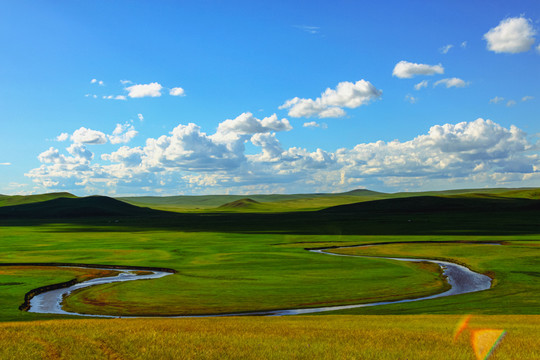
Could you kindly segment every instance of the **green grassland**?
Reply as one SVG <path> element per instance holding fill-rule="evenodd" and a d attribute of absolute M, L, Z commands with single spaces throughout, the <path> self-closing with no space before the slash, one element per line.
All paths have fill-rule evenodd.
<path fill-rule="evenodd" d="M 439 358 L 472 359 L 471 331 L 484 328 L 505 329 L 508 333 L 490 359 L 539 358 L 537 346 L 540 340 L 540 189 L 474 189 L 442 192 L 385 194 L 363 191 L 340 194 L 264 195 L 114 199 L 100 196 L 79 198 L 63 193 L 21 197 L 0 196 L 0 263 L 81 263 L 173 268 L 178 273 L 159 279 L 102 285 L 76 291 L 64 300 L 65 309 L 82 313 L 153 316 L 211 314 L 366 303 L 420 297 L 447 289 L 439 268 L 430 263 L 408 263 L 376 258 L 342 257 L 307 252 L 306 248 L 378 244 L 384 245 L 333 250 L 344 254 L 442 259 L 460 263 L 493 278 L 493 287 L 486 291 L 424 301 L 337 311 L 306 317 L 263 318 L 259 317 L 192 319 L 162 319 L 70 320 L 73 316 L 28 313 L 18 309 L 27 291 L 45 285 L 107 274 L 96 269 L 20 266 L 0 266 L 0 346 L 0 358 L 61 358 L 80 359 L 103 358 L 350 358 L 385 359 L 404 358 L 427 359 Z M 467 331 L 454 343 L 452 331 L 463 314 L 475 314 Z"/>
<path fill-rule="evenodd" d="M 104 285 L 82 290 L 67 298 L 66 305 L 69 310 L 91 313 L 107 313 L 117 315 L 168 315 L 207 314 L 361 303 L 415 297 L 442 291 L 444 284 L 437 269 L 425 265 L 380 259 L 346 258 L 308 252 L 303 248 L 386 242 L 412 242 L 406 245 L 381 246 L 379 255 L 405 255 L 395 249 L 411 249 L 407 256 L 444 258 L 466 264 L 473 269 L 495 277 L 495 287 L 488 291 L 420 302 L 357 310 L 361 312 L 385 313 L 387 307 L 396 307 L 409 313 L 540 314 L 540 284 L 537 280 L 540 239 L 535 235 L 491 236 L 361 236 L 211 233 L 167 231 L 122 231 L 118 228 L 102 228 L 84 231 L 78 226 L 64 225 L 44 225 L 37 227 L 0 227 L 0 251 L 2 263 L 59 262 L 164 267 L 176 269 L 178 273 L 161 279 Z M 11 311 L 5 310 L 0 316 L 4 320 L 44 318 L 44 315 L 22 314 L 17 309 L 26 291 L 36 285 L 48 285 L 51 278 L 40 279 L 37 273 L 30 283 L 0 276 L 0 282 L 4 283 Z M 478 245 L 466 243 L 415 244 L 415 242 L 459 241 L 503 241 L 505 245 Z"/>
<path fill-rule="evenodd" d="M 471 333 L 485 329 L 503 329 L 507 333 L 492 353 L 490 360 L 513 359 L 539 359 L 540 316 L 473 316 L 465 330 L 454 341 L 454 331 L 460 320 L 461 316 L 418 315 L 414 316 L 327 316 L 323 318 L 315 316 L 307 316 L 276 318 L 247 317 L 203 319 L 131 319 L 38 321 L 30 323 L 0 323 L 0 359 L 225 359 L 444 359 L 467 360 L 476 358 L 472 348 Z"/>

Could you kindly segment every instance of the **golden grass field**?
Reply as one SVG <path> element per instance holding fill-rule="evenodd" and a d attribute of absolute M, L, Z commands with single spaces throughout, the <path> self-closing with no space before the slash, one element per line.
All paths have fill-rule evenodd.
<path fill-rule="evenodd" d="M 322 316 L 161 319 L 116 319 L 66 320 L 0 323 L 0 359 L 480 359 L 475 354 L 472 341 L 474 333 L 486 329 L 505 330 L 506 334 L 490 356 L 489 360 L 506 359 L 540 360 L 540 315 L 515 315 L 473 316 L 455 341 L 455 332 L 463 317 L 455 315 L 374 316 Z"/>

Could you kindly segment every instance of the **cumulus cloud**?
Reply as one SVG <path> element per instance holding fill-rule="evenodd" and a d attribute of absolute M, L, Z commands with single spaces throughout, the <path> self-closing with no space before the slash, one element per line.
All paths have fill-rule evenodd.
<path fill-rule="evenodd" d="M 80 165 L 89 164 L 93 157 L 93 153 L 88 150 L 83 144 L 79 143 L 72 143 L 66 150 L 72 156 L 66 156 L 60 153 L 58 149 L 51 147 L 47 150 L 43 152 L 38 155 L 38 159 L 41 163 L 48 164 L 71 165 Z"/>
<path fill-rule="evenodd" d="M 319 149 L 312 151 L 298 147 L 284 148 L 276 135 L 291 128 L 288 122 L 273 115 L 259 120 L 249 113 L 244 113 L 234 119 L 222 121 L 213 135 L 205 134 L 197 124 L 178 125 L 167 135 L 147 139 L 145 145 L 136 147 L 123 146 L 108 154 L 103 154 L 97 159 L 81 142 L 71 144 L 64 152 L 52 147 L 38 155 L 42 165 L 26 174 L 39 186 L 48 189 L 85 189 L 90 192 L 118 191 L 159 193 L 200 192 L 211 187 L 212 191 L 291 191 L 334 191 L 360 187 L 385 186 L 391 188 L 435 184 L 444 187 L 448 180 L 469 184 L 480 182 L 491 185 L 510 184 L 532 184 L 540 179 L 540 157 L 537 144 L 531 143 L 526 133 L 514 126 L 504 127 L 490 120 L 478 119 L 473 121 L 432 126 L 426 133 L 405 141 L 378 141 L 330 151 Z M 246 141 L 260 150 L 257 154 L 246 154 Z M 117 132 L 124 133 L 127 125 Z"/>
<path fill-rule="evenodd" d="M 117 163 L 121 163 L 126 166 L 129 167 L 139 166 L 141 164 L 144 153 L 143 149 L 141 147 L 131 148 L 127 146 L 122 146 L 116 151 L 110 154 L 104 154 L 100 157 L 104 160 Z"/>
<path fill-rule="evenodd" d="M 128 96 L 131 98 L 155 97 L 160 97 L 163 86 L 156 82 L 146 84 L 138 84 L 130 86 L 125 88 L 128 92 Z"/>
<path fill-rule="evenodd" d="M 235 133 L 233 134 L 243 135 L 259 133 L 265 133 L 273 131 L 288 131 L 292 129 L 292 127 L 287 119 L 284 118 L 279 120 L 276 114 L 266 117 L 261 120 L 256 118 L 252 113 L 246 112 L 233 119 L 229 119 L 224 121 L 218 125 L 218 129 L 216 135 L 220 136 Z"/>
<path fill-rule="evenodd" d="M 506 104 L 507 107 L 511 107 L 516 105 L 518 103 L 514 100 L 509 100 Z"/>
<path fill-rule="evenodd" d="M 169 90 L 169 94 L 173 96 L 185 96 L 185 92 L 183 88 L 179 87 L 175 87 Z"/>
<path fill-rule="evenodd" d="M 414 85 L 415 90 L 419 90 L 425 87 L 427 87 L 429 82 L 426 80 L 424 80 Z"/>
<path fill-rule="evenodd" d="M 500 102 L 504 101 L 504 97 L 502 97 L 496 96 L 488 101 L 491 103 L 492 103 L 496 104 Z"/>
<path fill-rule="evenodd" d="M 444 69 L 441 64 L 436 65 L 432 65 L 413 63 L 406 61 L 401 61 L 396 64 L 393 70 L 393 76 L 400 78 L 411 78 L 418 75 L 425 75 L 444 74 Z"/>
<path fill-rule="evenodd" d="M 455 78 L 447 78 L 439 80 L 434 83 L 434 87 L 439 86 L 437 85 L 442 85 L 446 86 L 446 88 L 454 87 L 458 87 L 460 88 L 468 86 L 468 82 L 465 82 L 464 80 L 457 78 L 453 77 Z"/>
<path fill-rule="evenodd" d="M 449 44 L 447 45 L 446 45 L 440 48 L 439 51 L 443 54 L 447 54 L 450 50 L 452 47 L 453 49 L 453 45 Z"/>
<path fill-rule="evenodd" d="M 415 97 L 410 94 L 408 94 L 405 96 L 405 100 L 410 103 L 413 104 L 417 102 L 418 100 L 419 99 Z"/>
<path fill-rule="evenodd" d="M 524 102 L 529 101 L 534 99 L 534 97 L 532 96 L 526 96 L 522 97 L 521 101 Z"/>
<path fill-rule="evenodd" d="M 349 82 L 340 82 L 337 86 L 335 90 L 328 88 L 316 100 L 296 97 L 287 101 L 278 108 L 283 109 L 288 109 L 288 115 L 292 117 L 311 117 L 316 116 L 320 118 L 333 118 L 345 116 L 345 112 L 342 108 L 355 108 L 368 103 L 378 98 L 382 95 L 382 91 L 375 88 L 369 81 L 360 80 L 355 83 Z"/>
<path fill-rule="evenodd" d="M 466 48 L 468 44 L 467 41 L 463 41 L 460 45 L 460 47 L 465 48 Z"/>
<path fill-rule="evenodd" d="M 144 120 L 144 116 L 143 115 L 139 113 L 138 115 L 137 113 L 138 119 L 142 122 Z"/>
<path fill-rule="evenodd" d="M 56 137 L 56 141 L 62 142 L 68 140 L 69 136 L 69 134 L 67 133 L 62 133 Z"/>
<path fill-rule="evenodd" d="M 488 50 L 498 53 L 519 53 L 529 51 L 535 40 L 534 36 L 536 32 L 533 27 L 530 20 L 523 17 L 506 18 L 500 22 L 499 25 L 489 30 L 484 36 L 484 38 L 487 42 L 487 46 Z"/>
<path fill-rule="evenodd" d="M 305 122 L 303 125 L 303 127 L 321 128 L 325 129 L 327 128 L 327 124 L 326 123 L 322 123 L 320 124 L 314 121 L 310 121 L 312 122 Z"/>
<path fill-rule="evenodd" d="M 128 99 L 125 97 L 127 96 L 122 95 L 106 95 L 102 96 L 103 99 L 124 100 Z"/>
<path fill-rule="evenodd" d="M 93 78 L 90 82 L 93 84 L 96 84 L 102 86 L 104 85 L 104 82 L 100 80 L 98 80 L 94 78 L 94 80 Z"/>
<path fill-rule="evenodd" d="M 127 143 L 136 136 L 138 132 L 134 128 L 134 126 L 128 123 L 123 124 L 117 124 L 112 134 L 107 136 L 111 144 Z"/>
<path fill-rule="evenodd" d="M 105 134 L 99 131 L 85 128 L 86 127 L 82 127 L 76 130 L 75 130 L 73 134 L 71 135 L 71 139 L 73 142 L 87 144 L 103 144 L 107 142 L 107 139 Z"/>

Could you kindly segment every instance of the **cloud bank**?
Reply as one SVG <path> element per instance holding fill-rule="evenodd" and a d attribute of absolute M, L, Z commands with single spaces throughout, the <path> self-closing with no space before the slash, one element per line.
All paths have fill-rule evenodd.
<path fill-rule="evenodd" d="M 287 119 L 279 119 L 275 114 L 260 120 L 250 113 L 244 113 L 235 118 L 222 121 L 213 134 L 207 134 L 195 123 L 179 124 L 169 133 L 156 138 L 148 138 L 142 146 L 131 147 L 124 145 L 112 152 L 96 156 L 81 142 L 72 142 L 64 152 L 52 147 L 37 156 L 42 165 L 24 174 L 45 190 L 77 190 L 92 193 L 131 193 L 168 194 L 216 192 L 329 191 L 349 190 L 354 187 L 368 187 L 406 188 L 441 184 L 446 188 L 449 181 L 458 184 L 481 182 L 492 186 L 540 180 L 540 160 L 538 142 L 531 142 L 526 133 L 514 126 L 504 127 L 490 120 L 478 119 L 468 122 L 432 126 L 427 132 L 407 141 L 381 141 L 357 144 L 332 151 L 321 149 L 310 150 L 298 147 L 284 147 L 278 139 L 278 134 L 293 129 Z M 118 125 L 111 137 L 129 133 L 131 126 Z M 257 151 L 247 151 L 246 144 Z M 317 124 L 306 123 L 308 128 Z"/>

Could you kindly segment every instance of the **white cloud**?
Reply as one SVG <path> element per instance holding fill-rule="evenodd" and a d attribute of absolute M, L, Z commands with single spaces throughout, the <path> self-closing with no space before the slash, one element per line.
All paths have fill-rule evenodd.
<path fill-rule="evenodd" d="M 369 81 L 360 80 L 355 83 L 349 82 L 340 82 L 337 86 L 335 90 L 328 88 L 316 100 L 296 97 L 288 100 L 278 108 L 283 109 L 288 109 L 288 115 L 292 117 L 310 117 L 317 116 L 320 118 L 332 118 L 345 116 L 345 112 L 342 108 L 355 108 L 368 103 L 378 98 L 382 95 L 382 91 L 375 88 Z"/>
<path fill-rule="evenodd" d="M 454 87 L 458 87 L 460 88 L 468 86 L 469 83 L 464 81 L 464 80 L 457 78 L 453 77 L 455 78 L 447 78 L 439 80 L 434 83 L 434 87 L 439 86 L 437 85 L 442 85 L 446 86 L 446 88 Z"/>
<path fill-rule="evenodd" d="M 71 156 L 66 156 L 60 153 L 59 150 L 52 147 L 38 155 L 38 160 L 42 163 L 46 164 L 69 165 L 88 165 L 93 158 L 93 153 L 86 149 L 84 145 L 80 143 L 73 143 L 66 149 Z"/>
<path fill-rule="evenodd" d="M 83 144 L 79 143 L 73 143 L 66 149 L 72 156 L 71 160 L 72 159 L 77 162 L 80 163 L 88 163 L 93 159 L 94 155 L 93 153 L 88 150 L 87 149 Z M 64 158 L 68 161 L 70 161 L 70 158 Z"/>
<path fill-rule="evenodd" d="M 410 94 L 408 94 L 405 96 L 405 100 L 410 103 L 413 104 L 417 102 L 418 100 L 419 99 L 415 97 Z"/>
<path fill-rule="evenodd" d="M 93 84 L 96 84 L 102 86 L 104 85 L 104 82 L 100 80 L 98 80 L 94 78 L 94 79 L 91 80 L 92 85 Z"/>
<path fill-rule="evenodd" d="M 82 127 L 76 130 L 75 130 L 73 134 L 71 135 L 71 139 L 73 142 L 87 144 L 103 144 L 107 142 L 107 139 L 104 133 L 95 130 L 84 128 L 86 127 Z"/>
<path fill-rule="evenodd" d="M 322 123 L 320 124 L 314 121 L 310 121 L 312 122 L 305 122 L 303 125 L 303 127 L 313 127 L 326 129 L 328 127 L 326 123 Z"/>
<path fill-rule="evenodd" d="M 518 103 L 514 100 L 509 100 L 506 104 L 507 107 L 511 107 L 517 104 Z"/>
<path fill-rule="evenodd" d="M 534 36 L 536 33 L 530 21 L 522 17 L 506 18 L 500 22 L 499 25 L 489 30 L 484 36 L 484 38 L 487 42 L 487 46 L 488 50 L 498 53 L 517 53 L 529 51 L 535 40 Z"/>
<path fill-rule="evenodd" d="M 170 89 L 169 94 L 173 96 L 185 96 L 185 92 L 183 88 L 179 87 L 175 87 L 175 88 Z"/>
<path fill-rule="evenodd" d="M 120 80 L 120 82 L 123 86 L 124 85 L 132 84 L 133 82 L 129 80 Z"/>
<path fill-rule="evenodd" d="M 386 187 L 390 189 L 427 186 L 447 187 L 448 181 L 465 186 L 481 183 L 485 185 L 530 186 L 540 179 L 540 154 L 536 144 L 529 142 L 527 134 L 514 126 L 504 127 L 490 120 L 478 119 L 474 121 L 432 126 L 428 132 L 406 141 L 360 143 L 352 147 L 329 151 L 318 149 L 311 151 L 297 147 L 282 148 L 275 131 L 286 131 L 290 125 L 273 115 L 264 119 L 255 119 L 252 114 L 245 113 L 232 120 L 223 121 L 214 135 L 206 135 L 196 124 L 178 125 L 169 134 L 147 139 L 145 146 L 133 147 L 123 146 L 109 154 L 103 154 L 98 159 L 79 142 L 67 147 L 67 154 L 62 154 L 58 149 L 50 148 L 37 156 L 43 165 L 26 173 L 41 189 L 83 189 L 91 193 L 124 192 L 140 194 L 141 189 L 153 194 L 166 193 L 240 192 L 253 191 L 302 191 L 307 192 L 348 190 L 353 187 Z M 249 142 L 260 149 L 259 153 L 246 155 L 245 142 Z"/>
<path fill-rule="evenodd" d="M 427 87 L 429 82 L 426 80 L 425 80 L 421 81 L 421 82 L 414 85 L 415 90 L 419 90 L 425 87 Z"/>
<path fill-rule="evenodd" d="M 104 160 L 112 162 L 121 163 L 129 167 L 139 166 L 141 164 L 144 153 L 143 149 L 141 147 L 131 148 L 127 146 L 122 146 L 116 151 L 110 154 L 104 154 L 100 157 Z"/>
<path fill-rule="evenodd" d="M 295 27 L 304 31 L 310 34 L 318 34 L 320 31 L 320 27 L 316 26 L 298 25 L 295 26 Z"/>
<path fill-rule="evenodd" d="M 537 47 L 536 45 L 536 50 L 539 54 L 540 52 L 540 43 Z"/>
<path fill-rule="evenodd" d="M 454 45 L 449 44 L 447 45 L 446 45 L 440 48 L 439 51 L 443 54 L 447 54 Z"/>
<path fill-rule="evenodd" d="M 13 165 L 9 162 L 2 162 L 1 164 L 0 162 L 0 166 L 8 166 Z"/>
<path fill-rule="evenodd" d="M 127 99 L 126 96 L 122 95 L 108 95 L 106 96 L 102 96 L 103 99 L 107 99 L 120 100 L 125 100 Z"/>
<path fill-rule="evenodd" d="M 432 65 L 413 63 L 405 61 L 401 61 L 396 64 L 393 70 L 393 76 L 400 78 L 411 78 L 417 75 L 425 75 L 444 74 L 444 69 L 441 64 L 436 65 Z"/>
<path fill-rule="evenodd" d="M 160 97 L 163 86 L 156 82 L 146 84 L 138 84 L 130 86 L 125 88 L 128 92 L 128 96 L 131 98 L 154 97 Z"/>
<path fill-rule="evenodd" d="M 460 45 L 462 48 L 466 48 L 468 44 L 467 41 L 463 41 Z"/>
<path fill-rule="evenodd" d="M 532 96 L 526 96 L 522 97 L 521 101 L 524 102 L 529 101 L 534 99 L 534 97 Z"/>
<path fill-rule="evenodd" d="M 288 131 L 292 129 L 292 127 L 287 119 L 284 118 L 280 120 L 278 119 L 276 114 L 274 114 L 261 120 L 254 117 L 252 113 L 247 112 L 240 115 L 232 120 L 230 119 L 226 120 L 219 124 L 216 135 L 220 138 L 232 133 L 236 135 L 249 135 L 259 133 L 265 133 L 273 131 Z"/>
<path fill-rule="evenodd" d="M 142 122 L 144 119 L 143 115 L 140 113 L 138 114 L 137 115 L 139 120 Z"/>
<path fill-rule="evenodd" d="M 128 123 L 123 124 L 117 124 L 114 130 L 112 135 L 107 136 L 111 144 L 127 143 L 136 136 L 138 132 L 134 128 L 134 126 Z"/>
<path fill-rule="evenodd" d="M 69 134 L 67 133 L 62 133 L 56 137 L 56 141 L 62 142 L 68 140 L 69 136 Z"/>
<path fill-rule="evenodd" d="M 492 103 L 496 104 L 500 102 L 504 101 L 504 97 L 502 97 L 496 96 L 488 101 L 491 103 Z"/>

